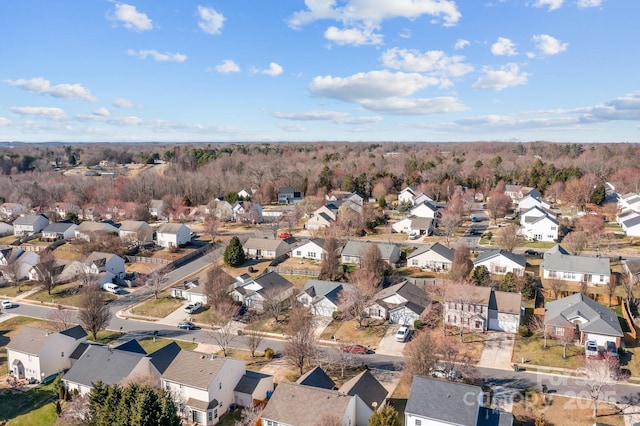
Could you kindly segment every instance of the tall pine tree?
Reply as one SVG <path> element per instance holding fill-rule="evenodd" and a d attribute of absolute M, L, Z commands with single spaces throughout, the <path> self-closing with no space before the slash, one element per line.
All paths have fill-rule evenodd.
<path fill-rule="evenodd" d="M 245 259 L 245 255 L 244 250 L 241 243 L 237 236 L 234 236 L 230 241 L 229 245 L 226 248 L 224 254 L 224 262 L 228 265 L 234 267 L 240 266 L 244 263 Z"/>

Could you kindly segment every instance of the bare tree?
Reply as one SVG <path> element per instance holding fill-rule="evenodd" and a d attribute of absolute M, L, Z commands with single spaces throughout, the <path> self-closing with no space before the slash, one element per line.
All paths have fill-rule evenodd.
<path fill-rule="evenodd" d="M 633 298 L 633 292 L 635 285 L 634 279 L 627 273 L 621 273 L 620 276 L 619 282 L 625 293 L 626 300 L 628 301 Z"/>
<path fill-rule="evenodd" d="M 342 319 L 349 320 L 354 320 L 358 322 L 358 326 L 362 329 L 364 320 L 368 317 L 367 312 L 367 308 L 371 303 L 378 289 L 376 286 L 378 280 L 373 271 L 363 269 L 359 269 L 348 275 L 351 285 L 343 287 L 338 296 L 338 311 L 340 312 Z"/>
<path fill-rule="evenodd" d="M 252 407 L 243 407 L 241 413 L 241 419 L 235 421 L 234 426 L 255 426 L 259 421 L 262 410 L 261 406 L 257 405 L 253 405 Z"/>
<path fill-rule="evenodd" d="M 212 244 L 215 243 L 215 239 L 218 234 L 220 227 L 221 223 L 221 219 L 217 217 L 214 213 L 210 213 L 205 215 L 204 222 L 204 229 L 207 234 L 211 237 Z"/>
<path fill-rule="evenodd" d="M 168 276 L 166 275 L 174 269 L 171 267 L 166 267 L 158 269 L 147 275 L 145 282 L 147 286 L 151 287 L 153 290 L 155 299 L 158 299 L 158 295 L 168 281 Z"/>
<path fill-rule="evenodd" d="M 210 306 L 215 307 L 220 303 L 230 300 L 229 291 L 230 290 L 229 286 L 235 280 L 219 266 L 216 266 L 208 270 L 204 284 L 205 291 L 207 295 L 207 301 Z"/>
<path fill-rule="evenodd" d="M 474 367 L 474 362 L 469 355 L 459 343 L 452 338 L 448 337 L 443 337 L 439 344 L 435 345 L 435 351 L 439 358 L 438 364 L 439 370 L 443 372 L 446 379 L 451 380 L 456 380 L 463 379 L 468 382 L 472 382 L 479 377 L 478 370 Z"/>
<path fill-rule="evenodd" d="M 21 267 L 21 263 L 19 258 L 22 253 L 21 249 L 12 249 L 9 257 L 7 260 L 7 264 L 2 267 L 2 275 L 8 283 L 14 286 L 17 286 L 20 291 L 20 283 L 22 277 L 20 271 Z"/>
<path fill-rule="evenodd" d="M 336 239 L 332 237 L 328 237 L 325 241 L 323 249 L 326 253 L 323 259 L 321 267 L 319 279 L 328 280 L 332 281 L 338 278 L 339 258 L 337 253 L 338 247 Z"/>
<path fill-rule="evenodd" d="M 564 284 L 562 280 L 556 279 L 551 279 L 547 281 L 547 282 L 549 289 L 553 292 L 555 300 L 556 299 L 557 300 L 560 294 L 564 287 Z"/>
<path fill-rule="evenodd" d="M 210 320 L 213 327 L 212 334 L 212 338 L 215 343 L 219 345 L 225 357 L 228 355 L 229 349 L 232 342 L 237 338 L 237 334 L 233 328 L 232 316 L 237 311 L 237 306 L 230 300 L 226 301 L 222 301 L 215 306 L 211 306 Z"/>
<path fill-rule="evenodd" d="M 355 355 L 345 349 L 345 348 L 351 344 L 345 341 L 340 341 L 337 346 L 330 348 L 326 351 L 327 356 L 330 363 L 336 365 L 340 370 L 340 377 L 344 379 L 346 369 L 354 364 L 355 359 Z"/>
<path fill-rule="evenodd" d="M 612 305 L 612 300 L 617 288 L 619 279 L 619 274 L 611 274 L 609 281 L 606 285 L 606 289 L 609 300 L 608 306 L 611 307 Z"/>
<path fill-rule="evenodd" d="M 451 268 L 449 272 L 449 278 L 453 281 L 459 281 L 466 280 L 469 276 L 473 268 L 473 264 L 468 246 L 465 244 L 460 244 L 456 249 L 454 253 L 454 258 L 452 262 Z"/>
<path fill-rule="evenodd" d="M 76 396 L 70 401 L 65 404 L 62 412 L 59 417 L 63 420 L 65 424 L 72 426 L 83 426 L 88 424 L 88 418 L 89 414 L 88 405 L 88 394 L 86 395 L 80 395 Z"/>
<path fill-rule="evenodd" d="M 287 339 L 284 346 L 284 357 L 294 366 L 299 369 L 300 374 L 302 374 L 306 365 L 316 355 L 317 349 L 317 339 L 315 335 L 315 330 L 313 317 L 310 313 L 309 309 L 300 306 L 292 309 L 289 319 L 289 323 L 287 329 Z"/>
<path fill-rule="evenodd" d="M 417 335 L 407 344 L 404 353 L 404 368 L 403 373 L 410 377 L 418 375 L 423 376 L 429 376 L 436 365 L 438 357 L 435 351 L 435 346 L 428 333 L 422 333 L 416 332 Z"/>
<path fill-rule="evenodd" d="M 375 278 L 380 279 L 383 277 L 387 264 L 382 258 L 382 254 L 379 247 L 377 243 L 370 243 L 366 245 L 366 248 L 362 256 L 360 267 L 365 270 L 373 272 Z"/>
<path fill-rule="evenodd" d="M 255 358 L 255 353 L 258 348 L 264 339 L 262 333 L 256 329 L 253 325 L 250 325 L 243 330 L 243 335 L 246 336 L 246 342 L 252 358 Z"/>
<path fill-rule="evenodd" d="M 600 359 L 588 358 L 584 367 L 578 370 L 578 372 L 582 379 L 582 383 L 587 389 L 591 397 L 593 404 L 593 418 L 597 418 L 597 404 L 606 388 L 612 385 L 614 382 L 612 378 L 612 370 L 614 367 L 612 361 L 607 359 Z"/>
<path fill-rule="evenodd" d="M 566 349 L 568 345 L 573 343 L 575 339 L 575 331 L 576 330 L 572 329 L 565 328 L 563 334 L 556 337 L 557 339 L 563 347 L 563 359 L 567 359 Z"/>
<path fill-rule="evenodd" d="M 40 255 L 39 263 L 35 266 L 37 273 L 39 282 L 47 291 L 50 296 L 51 292 L 57 283 L 57 278 L 62 269 L 56 264 L 56 260 L 51 250 L 44 250 Z"/>
<path fill-rule="evenodd" d="M 535 335 L 543 337 L 544 341 L 543 347 L 547 349 L 547 340 L 549 335 L 549 331 L 544 321 L 544 317 L 539 315 L 532 315 L 529 321 L 529 330 Z"/>
<path fill-rule="evenodd" d="M 106 326 L 111 318 L 111 314 L 108 306 L 105 302 L 104 296 L 96 281 L 87 284 L 83 288 L 80 300 L 79 319 L 82 326 L 92 334 L 94 340 L 97 340 L 97 333 Z"/>
<path fill-rule="evenodd" d="M 499 231 L 496 239 L 498 244 L 507 251 L 511 252 L 519 245 L 521 238 L 519 234 L 519 226 L 516 224 L 508 224 L 507 226 L 501 227 Z"/>
<path fill-rule="evenodd" d="M 278 322 L 281 314 L 286 310 L 287 300 L 282 300 L 282 293 L 281 288 L 277 287 L 273 287 L 266 290 L 261 293 L 263 298 L 262 303 L 262 308 L 264 313 L 270 317 L 274 319 L 275 322 Z"/>
<path fill-rule="evenodd" d="M 448 248 L 452 238 L 455 234 L 456 229 L 463 223 L 461 213 L 450 207 L 441 211 L 441 215 L 438 219 L 438 227 L 440 235 L 444 238 L 446 244 Z"/>
<path fill-rule="evenodd" d="M 588 243 L 589 239 L 588 235 L 583 231 L 572 231 L 567 234 L 562 240 L 562 245 L 567 251 L 573 255 L 579 255 L 586 247 Z"/>
<path fill-rule="evenodd" d="M 490 197 L 486 203 L 486 207 L 489 214 L 494 221 L 496 224 L 499 217 L 504 217 L 512 203 L 511 197 L 510 197 L 502 192 L 495 191 L 490 194 Z"/>
<path fill-rule="evenodd" d="M 65 309 L 62 305 L 58 305 L 57 309 L 50 312 L 48 319 L 53 322 L 53 328 L 58 332 L 66 330 L 70 328 L 75 324 L 76 318 L 75 311 L 67 309 Z"/>

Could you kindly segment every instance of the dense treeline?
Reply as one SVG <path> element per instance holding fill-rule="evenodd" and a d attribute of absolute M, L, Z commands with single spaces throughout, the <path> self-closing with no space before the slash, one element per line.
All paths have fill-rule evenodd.
<path fill-rule="evenodd" d="M 488 194 L 501 182 L 531 186 L 543 192 L 558 192 L 560 186 L 587 176 L 594 176 L 599 184 L 607 180 L 615 182 L 621 192 L 636 191 L 639 172 L 635 161 L 640 146 L 633 144 L 558 144 L 543 142 L 519 143 L 317 143 L 195 144 L 88 144 L 69 146 L 62 144 L 23 144 L 0 148 L 0 201 L 18 202 L 33 207 L 64 201 L 81 206 L 93 203 L 102 204 L 115 200 L 123 202 L 144 202 L 151 199 L 186 200 L 193 205 L 208 203 L 212 198 L 245 189 L 258 189 L 257 201 L 267 203 L 277 201 L 277 187 L 288 186 L 311 195 L 321 195 L 332 189 L 357 192 L 366 197 L 383 198 L 390 194 L 395 194 L 407 185 L 415 186 L 439 200 L 448 201 L 458 184 Z M 87 169 L 104 161 L 119 164 L 132 162 L 151 164 L 159 160 L 167 163 L 139 174 L 134 178 L 116 177 L 107 184 L 99 178 L 78 175 L 61 177 L 60 171 L 74 166 Z"/>

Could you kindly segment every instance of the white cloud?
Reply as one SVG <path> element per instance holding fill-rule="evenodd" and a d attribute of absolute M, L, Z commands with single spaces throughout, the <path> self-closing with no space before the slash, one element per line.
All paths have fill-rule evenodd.
<path fill-rule="evenodd" d="M 575 111 L 581 113 L 581 120 L 587 122 L 602 121 L 625 120 L 631 120 L 635 121 L 640 120 L 640 91 L 611 100 L 603 104 L 592 107 L 578 109 Z"/>
<path fill-rule="evenodd" d="M 265 74 L 271 76 L 277 76 L 283 73 L 283 67 L 278 64 L 274 62 L 271 62 L 268 69 L 265 69 L 259 72 L 262 74 Z"/>
<path fill-rule="evenodd" d="M 492 54 L 496 56 L 514 56 L 518 54 L 516 50 L 515 45 L 511 40 L 507 38 L 499 37 L 497 41 L 492 45 L 491 50 Z"/>
<path fill-rule="evenodd" d="M 11 122 L 9 119 L 3 117 L 0 117 L 0 127 L 3 126 L 7 126 L 12 123 Z"/>
<path fill-rule="evenodd" d="M 580 8 L 585 8 L 598 7 L 602 5 L 603 0 L 578 0 L 576 5 Z"/>
<path fill-rule="evenodd" d="M 544 7 L 548 6 L 548 10 L 551 11 L 559 9 L 563 4 L 564 0 L 537 0 L 534 4 L 535 7 Z"/>
<path fill-rule="evenodd" d="M 525 72 L 521 72 L 518 65 L 514 63 L 511 63 L 495 69 L 488 67 L 483 67 L 484 74 L 472 86 L 473 89 L 491 89 L 499 91 L 509 87 L 517 86 L 526 84 L 528 80 L 529 74 Z"/>
<path fill-rule="evenodd" d="M 401 115 L 417 115 L 454 112 L 464 111 L 468 109 L 461 101 L 453 97 L 417 98 L 405 98 L 395 97 L 381 100 L 369 100 L 362 103 L 363 107 L 377 112 Z"/>
<path fill-rule="evenodd" d="M 277 112 L 273 113 L 274 117 L 296 121 L 331 121 L 340 124 L 362 124 L 378 122 L 382 120 L 382 117 L 378 116 L 363 116 L 353 117 L 350 113 L 346 112 L 319 110 L 313 110 L 313 111 L 290 113 Z"/>
<path fill-rule="evenodd" d="M 464 48 L 470 44 L 471 43 L 467 40 L 463 39 L 458 39 L 455 44 L 454 47 L 456 50 L 460 50 Z"/>
<path fill-rule="evenodd" d="M 138 117 L 134 116 L 112 116 L 108 114 L 106 115 L 97 114 L 95 112 L 92 114 L 79 114 L 73 117 L 77 120 L 83 122 L 98 122 L 110 124 L 120 126 L 125 126 L 140 125 L 144 123 L 144 120 Z"/>
<path fill-rule="evenodd" d="M 109 109 L 102 107 L 92 113 L 95 115 L 103 117 L 109 117 L 110 115 Z"/>
<path fill-rule="evenodd" d="M 215 10 L 215 9 L 202 6 L 198 6 L 198 15 L 200 19 L 198 22 L 198 25 L 205 33 L 215 35 L 221 34 L 222 28 L 226 19 L 223 15 Z"/>
<path fill-rule="evenodd" d="M 406 49 L 392 48 L 384 52 L 380 57 L 385 67 L 412 72 L 431 73 L 435 75 L 458 77 L 473 71 L 473 67 L 463 62 L 465 57 L 460 55 L 448 56 L 443 51 L 427 51 L 423 53 L 412 49 Z"/>
<path fill-rule="evenodd" d="M 148 56 L 159 62 L 183 62 L 187 59 L 186 55 L 178 53 L 168 53 L 170 52 L 161 53 L 153 49 L 149 50 L 140 50 L 136 51 L 130 48 L 127 52 L 128 55 L 137 57 L 140 59 L 146 59 Z"/>
<path fill-rule="evenodd" d="M 54 97 L 68 99 L 78 99 L 90 102 L 95 102 L 98 100 L 91 95 L 90 91 L 86 89 L 80 84 L 59 84 L 52 87 L 50 81 L 40 77 L 36 77 L 28 80 L 24 79 L 12 80 L 7 80 L 3 81 L 9 86 L 18 87 L 35 93 L 52 95 Z"/>
<path fill-rule="evenodd" d="M 344 0 L 342 6 L 337 6 L 337 0 L 305 0 L 306 10 L 295 12 L 289 20 L 289 25 L 294 28 L 299 28 L 307 24 L 318 20 L 329 19 L 347 23 L 363 22 L 377 24 L 387 19 L 402 18 L 415 19 L 423 15 L 429 15 L 442 18 L 445 26 L 451 26 L 456 24 L 461 16 L 454 1 L 448 0 L 395 0 L 391 1 L 369 0 Z"/>
<path fill-rule="evenodd" d="M 240 67 L 233 60 L 229 59 L 224 59 L 226 60 L 223 60 L 222 64 L 216 65 L 214 68 L 217 72 L 226 74 L 240 72 Z"/>
<path fill-rule="evenodd" d="M 146 14 L 137 11 L 136 7 L 131 5 L 119 3 L 115 5 L 115 19 L 123 24 L 125 28 L 136 31 L 145 31 L 153 29 L 153 25 L 152 20 L 148 18 Z"/>
<path fill-rule="evenodd" d="M 133 102 L 129 100 L 122 98 L 115 98 L 112 103 L 116 107 L 125 109 L 126 108 L 133 108 L 134 106 Z"/>
<path fill-rule="evenodd" d="M 535 43 L 536 47 L 542 55 L 555 55 L 560 53 L 564 51 L 568 48 L 568 43 L 564 43 L 553 37 L 549 35 L 544 34 L 540 35 L 534 35 L 531 40 Z"/>
<path fill-rule="evenodd" d="M 362 45 L 377 45 L 382 44 L 384 38 L 382 34 L 376 33 L 374 27 L 362 28 L 363 29 L 354 28 L 340 29 L 334 26 L 331 26 L 325 31 L 324 35 L 326 39 L 340 45 L 353 45 L 357 46 Z"/>
<path fill-rule="evenodd" d="M 34 116 L 50 120 L 57 121 L 63 121 L 67 118 L 63 109 L 55 107 L 11 107 L 10 110 L 14 113 L 21 115 L 25 115 Z"/>
<path fill-rule="evenodd" d="M 306 131 L 305 127 L 299 123 L 288 123 L 284 124 L 278 124 L 279 128 L 286 132 L 301 132 Z"/>
<path fill-rule="evenodd" d="M 404 39 L 410 39 L 412 35 L 411 29 L 405 28 L 403 30 L 399 32 L 398 36 Z"/>

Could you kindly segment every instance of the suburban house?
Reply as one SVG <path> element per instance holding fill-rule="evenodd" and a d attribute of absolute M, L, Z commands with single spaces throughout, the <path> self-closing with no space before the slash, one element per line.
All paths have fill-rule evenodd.
<path fill-rule="evenodd" d="M 205 305 L 208 303 L 208 299 L 207 290 L 204 285 L 200 283 L 198 279 L 193 280 L 182 282 L 184 283 L 170 288 L 171 296 L 172 297 L 186 300 L 191 303 L 199 302 Z M 216 276 L 216 280 L 222 281 L 222 284 L 228 286 L 233 287 L 233 284 L 236 283 L 236 279 L 221 270 Z"/>
<path fill-rule="evenodd" d="M 78 215 L 81 211 L 80 207 L 74 204 L 62 202 L 63 203 L 57 203 L 52 206 L 51 210 L 59 220 L 63 220 L 68 218 L 72 215 Z"/>
<path fill-rule="evenodd" d="M 525 224 L 525 223 L 534 221 L 535 219 L 547 216 L 554 219 L 556 215 L 551 211 L 545 209 L 539 206 L 535 206 L 528 209 L 520 211 L 519 215 L 521 224 Z"/>
<path fill-rule="evenodd" d="M 267 400 L 269 394 L 273 392 L 274 387 L 273 376 L 267 375 L 256 371 L 246 370 L 244 374 L 234 389 L 235 398 L 235 402 L 238 406 L 245 407 L 254 407 L 257 401 L 260 402 Z"/>
<path fill-rule="evenodd" d="M 280 303 L 293 296 L 296 288 L 287 280 L 276 272 L 269 272 L 265 274 L 253 279 L 249 277 L 238 277 L 234 288 L 231 292 L 231 295 L 234 300 L 243 304 L 249 308 L 259 312 L 264 311 L 264 303 Z"/>
<path fill-rule="evenodd" d="M 304 198 L 304 192 L 296 191 L 292 188 L 288 187 L 280 187 L 278 191 L 278 204 L 296 204 L 301 202 Z"/>
<path fill-rule="evenodd" d="M 618 347 L 624 335 L 617 316 L 614 311 L 600 304 L 582 293 L 576 293 L 572 295 L 561 299 L 546 303 L 545 309 L 544 323 L 551 337 L 560 337 L 572 335 L 582 344 L 589 340 L 593 340 L 600 346 L 605 346 L 606 341 L 614 341 Z"/>
<path fill-rule="evenodd" d="M 191 231 L 186 225 L 179 223 L 164 223 L 159 225 L 156 231 L 156 242 L 159 246 L 167 248 L 174 247 L 180 247 L 190 242 L 191 240 Z"/>
<path fill-rule="evenodd" d="M 481 266 L 485 266 L 491 274 L 504 275 L 509 272 L 519 276 L 524 274 L 526 263 L 526 257 L 514 254 L 505 250 L 499 249 L 495 249 L 493 250 L 486 250 L 480 253 L 474 262 L 474 268 Z"/>
<path fill-rule="evenodd" d="M 409 215 L 421 218 L 437 219 L 439 216 L 438 206 L 431 201 L 425 201 L 425 202 L 415 205 L 410 211 Z"/>
<path fill-rule="evenodd" d="M 571 255 L 560 245 L 556 245 L 544 253 L 544 259 L 541 268 L 543 271 L 542 278 L 549 280 L 553 279 L 578 283 L 586 282 L 589 285 L 608 284 L 611 278 L 610 258 L 606 257 L 598 257 Z"/>
<path fill-rule="evenodd" d="M 15 219 L 13 223 L 14 231 L 14 236 L 19 237 L 23 237 L 31 235 L 38 233 L 44 229 L 48 224 L 49 226 L 49 221 L 47 217 L 43 215 L 25 215 L 19 217 Z"/>
<path fill-rule="evenodd" d="M 619 211 L 616 216 L 616 221 L 621 227 L 624 222 L 636 217 L 639 217 L 640 215 L 638 212 L 631 210 L 626 209 L 626 210 Z"/>
<path fill-rule="evenodd" d="M 290 252 L 290 246 L 284 241 L 280 239 L 254 238 L 249 238 L 243 246 L 246 257 L 250 258 L 267 259 L 275 259 L 285 255 Z"/>
<path fill-rule="evenodd" d="M 251 198 L 252 194 L 253 191 L 251 190 L 248 191 L 244 189 L 241 189 L 237 194 L 239 199 L 248 200 Z"/>
<path fill-rule="evenodd" d="M 310 230 L 317 230 L 326 228 L 330 227 L 333 222 L 335 222 L 335 214 L 329 214 L 323 211 L 320 212 L 316 211 L 304 224 L 305 229 Z M 322 208 L 329 210 L 324 205 Z"/>
<path fill-rule="evenodd" d="M 24 251 L 24 250 L 16 246 L 2 246 L 0 249 L 0 265 L 5 266 L 9 264 L 13 260 L 18 258 Z"/>
<path fill-rule="evenodd" d="M 77 228 L 79 226 L 72 222 L 65 221 L 63 222 L 56 222 L 52 223 L 45 227 L 42 231 L 42 235 L 41 240 L 50 242 L 64 239 L 65 240 L 73 239 L 75 236 L 75 231 Z"/>
<path fill-rule="evenodd" d="M 404 426 L 430 426 L 434 425 L 451 426 L 511 426 L 513 422 L 513 414 L 501 410 L 484 407 L 485 396 L 482 388 L 478 386 L 414 375 L 405 410 L 404 419 Z"/>
<path fill-rule="evenodd" d="M 377 245 L 380 251 L 382 259 L 390 265 L 393 266 L 397 263 L 400 258 L 400 252 L 397 246 L 393 244 L 387 243 L 349 240 L 346 244 L 341 253 L 341 263 L 348 264 L 354 264 L 360 266 L 362 259 L 373 244 Z"/>
<path fill-rule="evenodd" d="M 516 293 L 497 291 L 490 287 L 484 287 L 464 285 L 450 285 L 446 289 L 442 304 L 445 324 L 453 326 L 468 328 L 475 331 L 481 331 L 493 330 L 517 333 L 524 311 L 521 295 Z"/>
<path fill-rule="evenodd" d="M 539 207 L 547 210 L 551 209 L 551 204 L 544 200 L 531 194 L 529 194 L 524 197 L 518 201 L 517 211 L 525 211 L 531 208 L 535 207 Z"/>
<path fill-rule="evenodd" d="M 540 217 L 527 216 L 520 219 L 520 233 L 527 239 L 533 241 L 543 241 L 552 242 L 558 239 L 559 222 L 553 218 L 547 215 Z"/>
<path fill-rule="evenodd" d="M 85 259 L 85 273 L 97 276 L 101 276 L 106 272 L 119 279 L 123 279 L 125 272 L 125 263 L 124 259 L 115 254 L 102 252 L 93 252 Z M 106 282 L 111 282 L 110 280 Z"/>
<path fill-rule="evenodd" d="M 107 222 L 95 222 L 85 221 L 80 224 L 75 230 L 75 239 L 81 239 L 87 241 L 94 241 L 98 237 L 102 235 L 118 235 L 118 228 Z"/>
<path fill-rule="evenodd" d="M 398 203 L 409 203 L 413 206 L 418 205 L 427 201 L 431 202 L 435 202 L 432 198 L 425 194 L 421 192 L 417 192 L 415 188 L 409 187 L 405 187 L 398 195 Z"/>
<path fill-rule="evenodd" d="M 228 201 L 218 199 L 214 199 L 210 204 L 205 213 L 214 215 L 217 218 L 225 222 L 233 220 L 233 207 Z"/>
<path fill-rule="evenodd" d="M 541 193 L 536 189 L 527 187 L 520 185 L 515 185 L 509 184 L 505 186 L 505 195 L 507 195 L 511 198 L 513 203 L 516 204 L 527 195 L 531 195 L 537 198 L 541 198 Z"/>
<path fill-rule="evenodd" d="M 312 315 L 331 317 L 338 309 L 340 293 L 345 287 L 350 286 L 350 284 L 323 280 L 309 279 L 306 283 L 301 291 L 297 296 L 297 301 L 304 306 L 309 307 Z"/>
<path fill-rule="evenodd" d="M 403 233 L 415 235 L 431 235 L 433 232 L 433 218 L 410 216 L 392 224 L 392 231 L 399 233 Z"/>
<path fill-rule="evenodd" d="M 407 266 L 436 271 L 436 272 L 449 270 L 452 264 L 455 253 L 455 250 L 447 247 L 439 243 L 435 243 L 431 246 L 423 245 L 413 252 L 407 257 Z"/>
<path fill-rule="evenodd" d="M 333 190 L 325 195 L 325 200 L 333 202 L 334 201 L 341 201 L 345 200 L 363 206 L 364 202 L 364 198 L 358 194 L 353 192 Z"/>
<path fill-rule="evenodd" d="M 618 207 L 623 210 L 627 210 L 626 209 L 634 211 L 640 211 L 640 195 L 633 193 L 628 193 L 620 197 L 618 201 Z"/>
<path fill-rule="evenodd" d="M 17 259 L 19 265 L 18 270 L 18 276 L 20 279 L 33 280 L 38 280 L 39 276 L 36 267 L 40 262 L 40 255 L 34 252 L 22 252 Z"/>
<path fill-rule="evenodd" d="M 263 212 L 262 205 L 253 202 L 247 201 L 237 201 L 232 208 L 232 214 L 233 220 L 238 222 L 259 223 L 263 222 Z"/>
<path fill-rule="evenodd" d="M 265 426 L 302 426 L 313 425 L 325 421 L 329 424 L 339 424 L 345 426 L 367 426 L 371 414 L 378 408 L 384 405 L 388 392 L 368 370 L 364 371 L 345 383 L 339 388 L 335 390 L 335 385 L 322 369 L 317 367 L 304 375 L 296 383 L 280 382 L 278 386 L 273 393 L 261 415 L 261 424 Z"/>
<path fill-rule="evenodd" d="M 292 249 L 291 253 L 291 257 L 295 258 L 312 259 L 312 260 L 321 261 L 325 259 L 327 254 L 324 248 L 325 240 L 321 238 L 313 238 L 296 247 Z M 333 254 L 337 256 L 337 252 Z"/>
<path fill-rule="evenodd" d="M 3 203 L 0 207 L 0 217 L 5 220 L 11 219 L 21 214 L 27 210 L 22 204 L 14 203 Z"/>
<path fill-rule="evenodd" d="M 236 399 L 234 389 L 245 373 L 245 362 L 229 358 L 220 358 L 197 352 L 182 350 L 175 357 L 160 377 L 161 387 L 169 392 L 173 397 L 179 410 L 179 414 L 189 422 L 205 426 L 217 424 L 221 415 L 227 412 Z"/>
<path fill-rule="evenodd" d="M 622 220 L 620 224 L 624 232 L 627 236 L 631 236 L 636 237 L 640 236 L 640 215 L 635 214 L 630 217 L 626 219 Z"/>
<path fill-rule="evenodd" d="M 151 226 L 147 223 L 143 221 L 130 220 L 122 221 L 119 231 L 119 237 L 124 241 L 135 244 L 147 244 L 153 242 L 153 234 L 154 232 Z"/>
<path fill-rule="evenodd" d="M 14 229 L 13 225 L 10 224 L 5 222 L 0 222 L 0 237 L 14 234 Z"/>
<path fill-rule="evenodd" d="M 166 217 L 164 213 L 165 206 L 164 201 L 160 200 L 151 200 L 149 203 L 148 211 L 151 216 L 157 219 L 165 219 Z"/>
<path fill-rule="evenodd" d="M 70 392 L 76 390 L 81 395 L 87 395 L 95 383 L 100 380 L 107 385 L 119 384 L 123 379 L 132 378 L 141 378 L 150 379 L 159 385 L 161 376 L 181 351 L 180 347 L 174 342 L 163 347 L 148 355 L 136 340 L 131 340 L 115 347 L 93 344 L 78 348 L 77 354 L 72 354 L 72 358 L 76 358 L 68 372 L 63 377 L 62 381 Z"/>
<path fill-rule="evenodd" d="M 66 370 L 71 367 L 70 356 L 79 345 L 86 342 L 86 333 L 79 325 L 60 332 L 53 332 L 28 326 L 24 326 L 6 345 L 8 366 L 11 374 L 18 379 L 33 379 L 40 381 L 49 376 Z"/>
<path fill-rule="evenodd" d="M 623 259 L 622 262 L 622 271 L 626 274 L 633 284 L 637 284 L 640 280 L 640 259 Z"/>
<path fill-rule="evenodd" d="M 431 301 L 429 296 L 424 290 L 409 282 L 407 281 L 390 286 L 379 291 L 375 296 L 375 302 L 367 308 L 368 315 L 373 318 L 387 319 L 396 324 L 413 325 L 414 321 L 419 320 L 430 305 Z"/>

